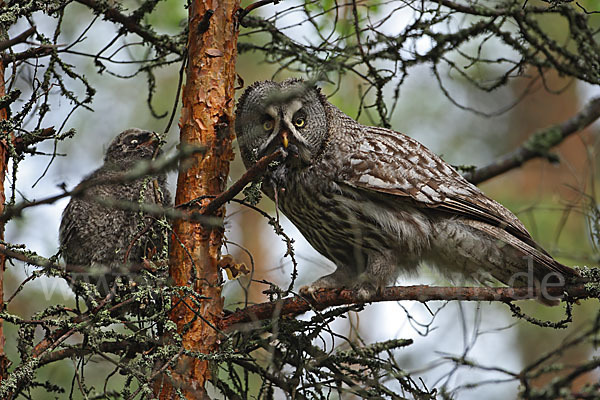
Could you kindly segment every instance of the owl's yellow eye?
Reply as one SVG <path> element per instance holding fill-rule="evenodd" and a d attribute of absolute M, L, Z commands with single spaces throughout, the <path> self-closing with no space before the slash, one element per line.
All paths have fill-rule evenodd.
<path fill-rule="evenodd" d="M 297 117 L 294 121 L 294 125 L 299 128 L 302 128 L 305 124 L 305 119 L 302 117 Z"/>
<path fill-rule="evenodd" d="M 274 121 L 272 120 L 268 120 L 263 123 L 263 129 L 266 131 L 271 131 L 274 127 Z"/>

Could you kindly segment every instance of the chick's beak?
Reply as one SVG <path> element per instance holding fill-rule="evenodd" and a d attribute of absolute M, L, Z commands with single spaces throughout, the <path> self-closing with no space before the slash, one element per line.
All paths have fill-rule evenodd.
<path fill-rule="evenodd" d="M 141 143 L 140 145 L 149 147 L 153 148 L 157 146 L 160 142 L 160 141 L 159 137 L 155 134 L 151 134 L 148 139 Z"/>

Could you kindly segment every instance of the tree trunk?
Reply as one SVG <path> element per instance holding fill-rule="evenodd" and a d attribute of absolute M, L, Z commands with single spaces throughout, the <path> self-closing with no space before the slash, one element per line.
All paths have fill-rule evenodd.
<path fill-rule="evenodd" d="M 192 0 L 189 9 L 188 61 L 180 121 L 180 140 L 182 144 L 203 145 L 208 149 L 204 156 L 198 156 L 186 162 L 186 169 L 179 171 L 175 203 L 181 204 L 201 196 L 218 194 L 225 189 L 233 153 L 231 144 L 233 137 L 233 117 L 235 74 L 235 63 L 237 55 L 237 27 L 235 21 L 235 13 L 239 6 L 239 0 Z M 195 305 L 190 296 L 183 293 L 172 300 L 178 305 L 172 310 L 171 319 L 177 324 L 178 330 L 183 336 L 183 344 L 186 350 L 209 354 L 215 352 L 218 346 L 218 333 L 214 327 L 222 314 L 223 301 L 221 297 L 221 276 L 217 266 L 223 237 L 223 229 L 203 227 L 199 222 L 175 221 L 170 260 L 170 273 L 174 285 L 187 286 L 192 283 L 196 293 L 207 298 L 200 301 L 201 306 Z M 172 378 L 162 377 L 156 383 L 155 390 L 160 399 L 176 399 L 175 391 L 179 388 L 188 399 L 208 398 L 205 385 L 211 377 L 209 362 L 185 356 L 180 358 L 177 367 L 171 370 Z M 225 216 L 222 207 L 216 215 Z"/>

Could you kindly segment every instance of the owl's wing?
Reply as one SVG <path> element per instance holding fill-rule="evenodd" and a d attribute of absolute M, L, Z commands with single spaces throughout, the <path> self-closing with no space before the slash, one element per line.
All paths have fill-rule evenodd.
<path fill-rule="evenodd" d="M 491 199 L 461 176 L 457 171 L 439 157 L 418 142 L 402 134 L 383 128 L 369 127 L 368 134 L 360 135 L 359 143 L 354 143 L 347 153 L 351 156 L 344 158 L 341 172 L 342 182 L 353 187 L 390 195 L 408 198 L 417 206 L 432 208 L 484 222 L 499 227 L 547 255 L 534 241 L 520 220 L 502 205 Z"/>
<path fill-rule="evenodd" d="M 72 238 L 75 228 L 74 219 L 70 217 L 72 213 L 73 206 L 71 201 L 63 211 L 62 216 L 61 222 L 59 230 L 59 234 L 61 242 L 65 242 Z"/>

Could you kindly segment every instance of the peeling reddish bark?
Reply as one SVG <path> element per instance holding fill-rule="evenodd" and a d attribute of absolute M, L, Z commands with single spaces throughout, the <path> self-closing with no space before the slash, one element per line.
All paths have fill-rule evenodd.
<path fill-rule="evenodd" d="M 190 4 L 189 13 L 188 64 L 186 74 L 186 83 L 182 93 L 182 108 L 179 126 L 181 143 L 207 146 L 207 153 L 203 156 L 198 155 L 186 164 L 187 169 L 179 171 L 175 204 L 181 204 L 203 195 L 217 195 L 225 190 L 230 161 L 234 158 L 232 149 L 235 66 L 237 51 L 237 28 L 234 15 L 239 7 L 239 0 L 192 0 Z M 218 334 L 215 328 L 222 312 L 221 283 L 220 273 L 217 266 L 223 237 L 223 230 L 214 228 L 206 228 L 198 223 L 179 220 L 174 223 L 173 245 L 171 251 L 170 274 L 176 286 L 186 286 L 193 282 L 196 293 L 209 299 L 202 300 L 200 309 L 185 294 L 173 299 L 175 304 L 179 303 L 172 311 L 171 318 L 177 325 L 179 332 L 183 334 L 183 346 L 188 350 L 209 354 L 218 349 Z M 177 366 L 171 372 L 173 380 L 164 375 L 155 382 L 155 394 L 161 399 L 177 398 L 175 390 L 179 387 L 188 399 L 208 398 L 205 386 L 211 376 L 210 363 L 189 357 L 181 356 Z M 218 216 L 223 216 L 225 211 L 221 208 L 214 213 Z M 210 18 L 207 30 L 206 23 L 210 10 L 214 12 Z"/>

